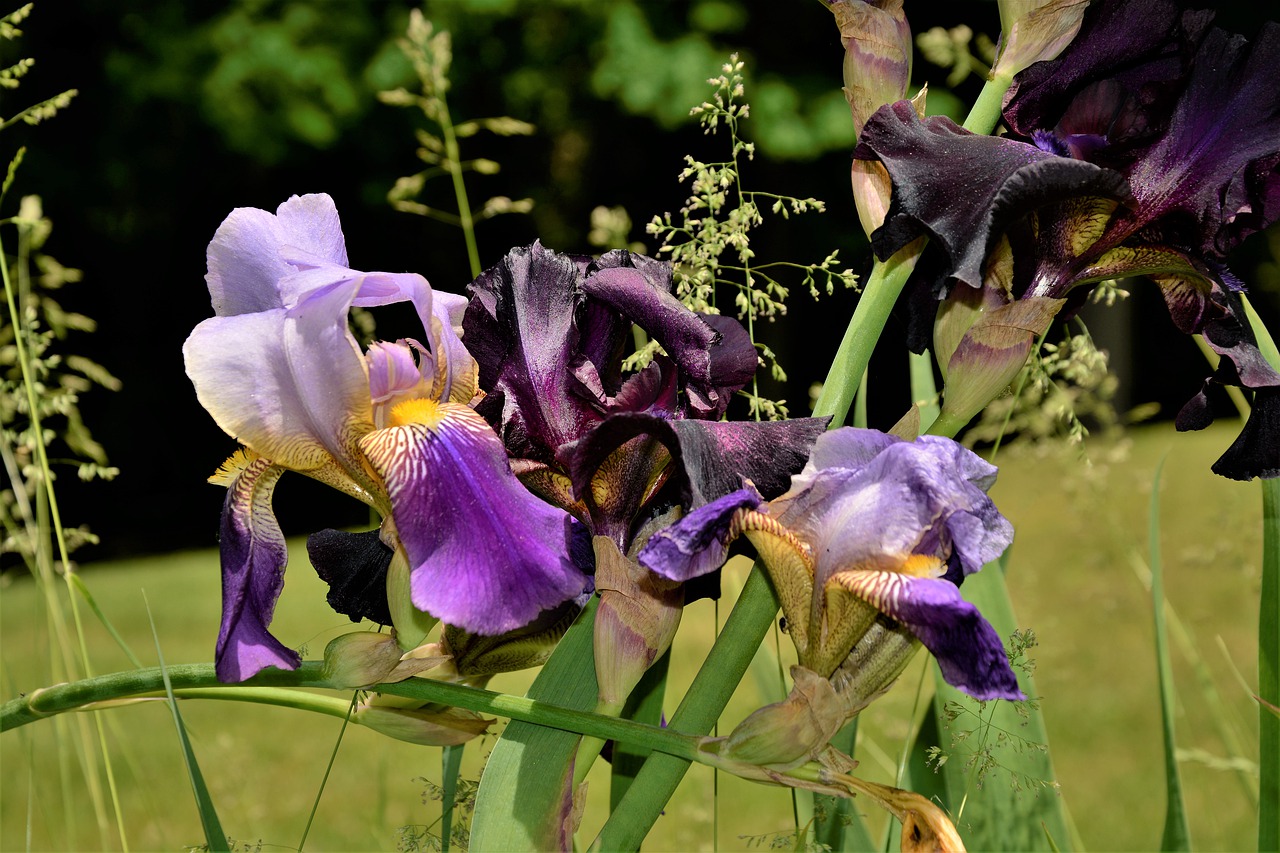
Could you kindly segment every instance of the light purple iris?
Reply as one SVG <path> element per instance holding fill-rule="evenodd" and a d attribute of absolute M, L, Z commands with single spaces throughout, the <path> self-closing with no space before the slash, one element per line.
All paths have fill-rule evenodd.
<path fill-rule="evenodd" d="M 684 506 L 695 506 L 739 488 L 745 476 L 767 494 L 781 493 L 790 475 L 803 465 L 813 440 L 825 429 L 826 419 L 807 418 L 775 423 L 720 422 L 731 398 L 754 374 L 759 359 L 746 331 L 734 318 L 693 313 L 673 295 L 670 264 L 620 249 L 595 258 L 554 253 L 537 244 L 516 249 L 474 281 L 464 321 L 467 343 L 479 363 L 481 385 L 488 394 L 476 407 L 501 435 L 523 481 L 549 500 L 574 512 L 598 535 L 610 536 L 625 555 L 635 530 L 659 500 L 665 485 Z M 625 374 L 622 357 L 633 340 L 633 323 L 664 348 L 643 370 Z"/>
<path fill-rule="evenodd" d="M 980 699 L 1022 699 L 998 635 L 975 608 L 959 596 L 958 583 L 1000 555 L 1012 540 L 1012 529 L 985 493 L 995 478 L 995 468 L 949 439 L 926 436 L 910 442 L 872 430 L 841 428 L 818 439 L 809 463 L 784 495 L 767 502 L 748 487 L 701 507 L 651 539 L 638 557 L 642 565 L 672 580 L 683 580 L 711 570 L 724 561 L 730 541 L 743 534 L 751 540 L 775 585 L 801 665 L 827 678 L 847 659 L 862 636 L 881 615 L 903 626 L 935 655 L 946 681 Z"/>
<path fill-rule="evenodd" d="M 920 120 L 905 101 L 884 107 L 867 122 L 854 157 L 881 161 L 892 176 L 895 190 L 884 226 L 872 235 L 873 249 L 883 259 L 922 233 L 930 237 L 934 263 L 923 260 L 918 268 L 912 326 L 915 347 L 925 346 L 939 299 L 953 286 L 983 287 L 993 250 L 1006 239 L 1012 254 L 1010 298 L 1066 298 L 1066 312 L 1076 310 L 1097 281 L 1143 275 L 1159 285 L 1175 324 L 1186 333 L 1200 332 L 1225 359 L 1212 380 L 1255 390 L 1255 408 L 1239 440 L 1213 467 L 1220 474 L 1239 479 L 1280 476 L 1280 376 L 1259 356 L 1236 295 L 1244 287 L 1225 267 L 1226 254 L 1248 235 L 1280 219 L 1280 92 L 1273 71 L 1280 62 L 1280 25 L 1267 23 L 1255 43 L 1208 26 L 1213 13 L 1184 11 L 1172 0 L 1116 0 L 1092 5 L 1077 37 L 1056 60 L 1035 64 L 1016 77 L 1004 113 L 1010 128 L 1028 141 L 970 134 L 940 116 Z M 1179 415 L 1179 428 L 1199 428 L 1212 419 L 1202 392 Z"/>
<path fill-rule="evenodd" d="M 328 195 L 309 195 L 285 201 L 274 214 L 256 209 L 238 208 L 222 223 L 209 247 L 207 281 L 216 315 L 198 325 L 184 345 L 186 367 L 199 399 L 222 429 L 245 445 L 214 478 L 229 488 L 222 519 L 223 615 L 216 652 L 217 674 L 223 681 L 241 681 L 266 666 L 296 668 L 300 658 L 267 630 L 282 586 L 287 549 L 270 505 L 273 486 L 285 469 L 307 474 L 365 502 L 384 516 L 382 538 L 407 561 L 412 604 L 436 618 L 478 634 L 497 634 L 524 625 L 543 611 L 581 594 L 588 583 L 579 523 L 531 495 L 513 476 L 500 440 L 468 405 L 476 391 L 476 364 L 458 339 L 464 298 L 434 292 L 419 274 L 366 273 L 350 269 L 336 208 Z M 347 329 L 349 308 L 379 306 L 411 302 L 423 324 L 423 339 L 378 343 L 365 354 Z"/>

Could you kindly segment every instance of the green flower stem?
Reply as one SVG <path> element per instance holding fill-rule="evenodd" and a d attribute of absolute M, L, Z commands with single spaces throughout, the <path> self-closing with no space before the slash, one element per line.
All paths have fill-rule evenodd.
<path fill-rule="evenodd" d="M 1260 806 L 1259 811 L 1258 851 L 1280 851 L 1280 762 L 1275 759 L 1280 753 L 1280 718 L 1271 709 L 1280 705 L 1280 479 L 1261 480 L 1263 496 L 1263 560 L 1258 631 L 1259 725 Z M 1280 370 L 1280 350 L 1247 298 L 1242 296 L 1244 310 L 1261 352 L 1274 369 Z"/>
<path fill-rule="evenodd" d="M 1002 116 L 1003 99 L 1012 82 L 1012 75 L 997 74 L 987 80 L 982 90 L 962 125 L 964 129 L 980 134 L 990 134 L 997 126 Z"/>
<path fill-rule="evenodd" d="M 758 565 L 752 568 L 738 600 L 725 625 L 665 731 L 704 735 L 712 729 L 768 631 L 780 605 L 771 585 Z M 679 757 L 667 749 L 664 754 L 650 756 L 593 843 L 592 849 L 615 850 L 637 850 L 691 764 L 688 757 Z"/>
<path fill-rule="evenodd" d="M 478 277 L 482 270 L 474 230 L 474 223 L 467 195 L 461 162 L 461 157 L 457 139 L 442 90 L 438 95 L 440 115 L 439 121 L 443 135 L 448 168 L 454 188 L 459 214 L 459 223 L 464 235 L 472 277 Z"/>
<path fill-rule="evenodd" d="M 882 330 L 916 262 L 922 243 L 913 242 L 886 260 L 875 262 L 833 362 L 814 408 L 815 416 L 832 415 L 831 429 L 843 425 Z"/>
<path fill-rule="evenodd" d="M 639 747 L 682 757 L 686 761 L 698 760 L 697 739 L 676 731 L 564 708 L 529 699 L 451 683 L 417 678 L 395 683 L 375 686 L 374 691 L 491 714 L 608 740 L 624 740 Z M 321 662 L 307 661 L 294 671 L 268 670 L 237 686 L 219 684 L 212 664 L 173 665 L 167 670 L 176 695 L 194 698 L 221 698 L 286 706 L 341 717 L 346 717 L 349 701 L 278 688 L 307 687 L 337 689 L 325 679 Z M 148 694 L 163 695 L 163 675 L 159 667 L 107 675 L 42 689 L 0 705 L 0 732 L 88 705 Z"/>
<path fill-rule="evenodd" d="M 927 434 L 952 438 L 968 423 L 968 419 L 958 418 L 954 414 L 942 411 L 926 431 Z"/>

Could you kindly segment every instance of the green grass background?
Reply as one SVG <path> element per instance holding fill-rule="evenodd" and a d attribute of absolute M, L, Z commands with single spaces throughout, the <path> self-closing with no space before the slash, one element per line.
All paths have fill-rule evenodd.
<path fill-rule="evenodd" d="M 1122 442 L 1091 442 L 1086 464 L 1075 451 L 1003 451 L 994 498 L 1018 530 L 1008 576 L 1020 625 L 1038 633 L 1036 677 L 1062 791 L 1086 847 L 1096 850 L 1156 849 L 1164 816 L 1161 741 L 1149 597 L 1133 564 L 1145 554 L 1147 509 L 1155 466 L 1167 454 L 1161 503 L 1167 593 L 1224 701 L 1210 702 L 1183 654 L 1174 648 L 1179 746 L 1193 755 L 1182 763 L 1193 841 L 1200 850 L 1243 850 L 1255 844 L 1254 816 L 1215 724 L 1221 720 L 1242 734 L 1246 760 L 1257 761 L 1256 710 L 1245 686 L 1256 679 L 1257 599 L 1260 581 L 1260 497 L 1257 487 L 1212 476 L 1208 467 L 1239 429 L 1236 423 L 1197 434 L 1176 434 L 1168 424 L 1133 430 Z M 296 848 L 342 721 L 268 707 L 209 701 L 183 703 L 183 715 L 224 827 L 234 840 L 269 851 Z M 395 850 L 401 827 L 435 822 L 440 805 L 425 799 L 422 778 L 439 779 L 439 750 L 391 741 L 360 727 L 349 727 L 305 849 L 312 850 Z M 215 550 L 82 566 L 83 578 L 144 664 L 157 661 L 142 592 L 149 598 L 166 663 L 210 661 L 219 617 L 219 571 Z M 115 829 L 98 827 L 81 773 L 72 726 L 50 720 L 0 736 L 0 850 L 119 848 Z M 132 850 L 179 850 L 203 841 L 171 718 L 162 703 L 103 711 Z M 763 846 L 793 828 L 791 793 L 720 775 L 717 790 L 710 770 L 695 766 L 646 843 L 646 850 L 737 850 Z M 30 578 L 8 578 L 0 596 L 0 686 L 6 699 L 49 683 L 49 632 L 43 604 Z M 280 638 L 318 657 L 328 639 L 353 627 L 324 605 L 324 591 L 297 540 L 273 629 Z M 923 683 L 921 655 L 889 695 L 863 714 L 858 751 L 863 776 L 891 782 Z M 701 602 L 687 610 L 677 644 L 666 709 L 671 713 L 728 612 L 728 603 Z M 723 719 L 728 727 L 781 690 L 773 649 L 761 654 Z M 129 667 L 126 657 L 86 610 L 88 641 L 96 674 Z M 594 769 L 582 839 L 593 838 L 607 808 L 607 766 Z M 475 780 L 494 736 L 470 743 L 462 775 Z M 491 688 L 520 694 L 531 678 L 527 673 L 495 678 Z M 875 829 L 885 817 L 860 803 Z M 740 584 L 746 563 L 737 563 L 728 582 Z M 1010 784 L 998 771 L 985 784 Z"/>

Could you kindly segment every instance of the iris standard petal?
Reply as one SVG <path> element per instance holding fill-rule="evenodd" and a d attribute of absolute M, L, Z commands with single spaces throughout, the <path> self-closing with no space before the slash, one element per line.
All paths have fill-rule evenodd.
<path fill-rule="evenodd" d="M 843 571 L 832 577 L 832 581 L 871 604 L 886 615 L 906 626 L 935 657 L 947 682 L 980 700 L 999 699 L 1024 700 L 997 633 L 973 605 L 963 600 L 956 585 L 944 579 L 920 577 L 892 571 Z"/>
<path fill-rule="evenodd" d="M 284 580 L 284 571 L 288 556 L 285 541 L 271 507 L 272 491 L 284 469 L 261 457 L 253 457 L 241 451 L 231 458 L 211 481 L 227 486 L 220 532 L 222 573 L 222 617 L 215 655 L 215 670 L 221 682 L 241 682 L 268 666 L 291 670 L 297 668 L 301 657 L 269 633 L 268 629 Z"/>
<path fill-rule="evenodd" d="M 557 447 L 582 435 L 587 424 L 597 419 L 586 400 L 573 393 L 567 372 L 578 356 L 578 331 L 575 322 L 579 269 L 571 257 L 551 252 L 536 244 L 510 251 L 498 265 L 485 271 L 469 287 L 472 298 L 463 320 L 467 347 L 479 363 L 480 384 L 503 406 L 500 413 L 484 412 L 501 430 L 503 441 L 513 455 L 550 462 Z"/>
<path fill-rule="evenodd" d="M 1000 555 L 1012 540 L 1012 529 L 983 490 L 993 474 L 991 467 L 951 440 L 928 436 L 913 442 L 897 440 L 885 443 L 869 461 L 851 468 L 829 467 L 805 473 L 793 480 L 793 489 L 770 504 L 773 516 L 814 547 L 818 565 L 816 582 L 820 587 L 834 571 L 877 560 L 883 555 L 922 553 L 956 555 L 966 575 Z M 825 462 L 832 461 L 832 451 L 844 445 L 856 451 L 859 441 L 869 450 L 882 441 L 855 433 L 833 439 L 820 438 L 818 456 Z"/>
<path fill-rule="evenodd" d="M 275 215 L 256 208 L 237 208 L 222 222 L 208 248 L 206 280 L 216 316 L 227 316 L 263 311 L 283 306 L 279 286 L 281 280 L 297 270 L 281 256 L 282 246 L 290 246 L 297 252 L 343 266 L 347 263 L 344 240 L 335 206 L 330 196 L 320 194 L 292 197 L 278 207 Z"/>
<path fill-rule="evenodd" d="M 577 520 L 531 495 L 513 475 L 502 444 L 481 417 L 461 404 L 415 401 L 395 410 L 405 423 L 365 435 L 360 445 L 384 482 L 392 503 L 392 517 L 410 565 L 413 605 L 448 623 L 477 634 L 492 635 L 512 630 L 532 621 L 540 612 L 581 594 L 588 582 L 584 571 L 591 566 L 589 537 Z"/>
<path fill-rule="evenodd" d="M 374 427 L 365 362 L 347 328 L 347 310 L 361 282 L 344 277 L 322 286 L 314 286 L 292 307 L 234 316 L 209 318 L 197 326 L 184 345 L 186 368 L 199 400 L 223 430 L 259 454 L 289 469 L 307 472 L 322 468 L 334 459 L 357 484 L 365 484 L 354 440 Z"/>

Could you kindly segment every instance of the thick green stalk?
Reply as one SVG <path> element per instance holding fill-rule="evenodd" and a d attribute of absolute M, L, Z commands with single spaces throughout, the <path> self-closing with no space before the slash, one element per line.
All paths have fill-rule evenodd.
<path fill-rule="evenodd" d="M 734 609 L 680 705 L 671 719 L 667 730 L 695 735 L 708 733 L 722 712 L 734 688 L 741 680 L 771 624 L 779 605 L 771 585 L 757 565 L 752 568 Z M 671 797 L 690 764 L 688 759 L 668 753 L 649 757 L 592 845 L 592 849 L 615 850 L 636 850 Z"/>
<path fill-rule="evenodd" d="M 978 134 L 989 134 L 994 131 L 1002 117 L 1002 107 L 1004 95 L 1012 84 L 1012 77 L 1001 74 L 992 77 L 986 81 L 982 90 L 962 125 L 965 129 Z"/>
<path fill-rule="evenodd" d="M 373 687 L 374 691 L 462 708 L 605 739 L 624 740 L 641 748 L 677 755 L 688 761 L 697 759 L 697 739 L 672 730 L 555 706 L 534 700 L 452 683 L 417 678 Z M 294 671 L 267 670 L 239 685 L 224 685 L 217 681 L 213 664 L 184 664 L 166 668 L 176 696 L 194 698 L 216 698 L 279 705 L 345 718 L 349 702 L 278 687 L 336 688 L 324 678 L 322 663 L 308 661 Z M 147 694 L 159 695 L 165 687 L 160 667 L 112 674 L 42 689 L 0 705 L 0 732 L 89 705 Z"/>
<path fill-rule="evenodd" d="M 883 262 L 878 261 L 874 264 L 813 410 L 816 416 L 832 415 L 831 429 L 843 425 L 882 330 L 918 258 L 918 246 L 914 242 Z"/>

